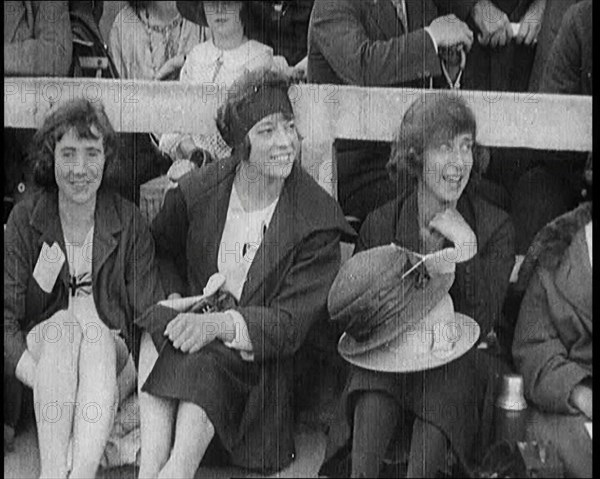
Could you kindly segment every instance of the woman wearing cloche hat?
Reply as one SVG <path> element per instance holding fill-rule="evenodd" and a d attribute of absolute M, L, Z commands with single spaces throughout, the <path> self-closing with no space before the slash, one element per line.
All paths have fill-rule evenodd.
<path fill-rule="evenodd" d="M 476 151 L 476 126 L 474 115 L 463 100 L 435 93 L 416 100 L 407 111 L 394 141 L 388 168 L 393 181 L 401 174 L 413 178 L 412 187 L 400 193 L 397 199 L 370 214 L 361 228 L 357 245 L 357 253 L 341 270 L 330 292 L 328 305 L 332 319 L 345 327 L 345 332 L 338 345 L 338 351 L 351 366 L 342 401 L 353 432 L 351 459 L 352 477 L 377 477 L 387 450 L 395 434 L 412 435 L 408 466 L 408 477 L 433 477 L 444 468 L 447 449 L 452 451 L 465 472 L 478 453 L 477 445 L 485 446 L 489 431 L 481 431 L 483 406 L 499 364 L 495 357 L 491 362 L 484 348 L 491 332 L 498 330 L 503 302 L 513 264 L 513 229 L 507 214 L 481 197 L 478 191 L 480 158 Z"/>

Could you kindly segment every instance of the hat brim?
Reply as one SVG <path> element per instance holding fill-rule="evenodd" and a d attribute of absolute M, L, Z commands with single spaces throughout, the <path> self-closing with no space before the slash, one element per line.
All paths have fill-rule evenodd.
<path fill-rule="evenodd" d="M 177 1 L 176 4 L 178 10 L 182 17 L 189 21 L 202 26 L 205 26 L 201 19 L 200 10 L 202 2 L 198 1 L 188 1 Z"/>
<path fill-rule="evenodd" d="M 408 373 L 431 369 L 444 365 L 466 354 L 476 343 L 480 335 L 479 325 L 470 317 L 460 313 L 455 313 L 455 320 L 461 327 L 461 334 L 454 343 L 454 347 L 445 354 L 441 354 L 430 351 L 420 355 L 399 346 L 402 340 L 399 335 L 385 344 L 367 351 L 357 347 L 358 343 L 345 332 L 338 342 L 338 352 L 347 362 L 365 369 L 383 372 Z"/>

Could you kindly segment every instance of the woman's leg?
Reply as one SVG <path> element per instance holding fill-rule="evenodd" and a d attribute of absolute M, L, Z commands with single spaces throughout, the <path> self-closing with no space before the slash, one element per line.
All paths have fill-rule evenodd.
<path fill-rule="evenodd" d="M 381 465 L 400 418 L 400 410 L 395 400 L 388 394 L 377 391 L 367 391 L 359 394 L 355 404 L 352 452 L 352 478 L 367 477 L 378 477 Z"/>
<path fill-rule="evenodd" d="M 37 363 L 33 390 L 40 456 L 41 478 L 67 478 L 67 452 L 72 429 L 78 383 L 78 366 L 82 332 L 76 320 L 67 311 L 60 311 L 30 332 L 27 338 L 27 346 Z"/>
<path fill-rule="evenodd" d="M 174 446 L 168 461 L 159 473 L 158 477 L 166 479 L 170 478 L 193 479 L 195 474 L 206 451 L 215 434 L 214 426 L 203 409 L 195 404 L 187 402 L 180 402 L 177 415 L 175 438 Z"/>
<path fill-rule="evenodd" d="M 113 426 L 118 402 L 116 363 L 116 344 L 111 332 L 102 322 L 87 323 L 83 320 L 83 338 L 81 343 L 79 359 L 79 385 L 76 398 L 77 404 L 73 430 L 73 467 L 70 477 L 74 479 L 95 478 L 98 466 Z"/>
<path fill-rule="evenodd" d="M 141 426 L 141 459 L 139 475 L 140 479 L 157 478 L 159 472 L 167 462 L 170 453 L 177 406 L 177 401 L 155 396 L 142 392 L 141 388 L 149 375 L 158 357 L 158 353 L 149 334 L 144 332 L 141 339 L 138 379 L 138 390 Z"/>
<path fill-rule="evenodd" d="M 414 423 L 407 474 L 407 478 L 437 477 L 438 471 L 444 471 L 447 454 L 448 443 L 446 438 L 438 428 L 417 418 Z"/>

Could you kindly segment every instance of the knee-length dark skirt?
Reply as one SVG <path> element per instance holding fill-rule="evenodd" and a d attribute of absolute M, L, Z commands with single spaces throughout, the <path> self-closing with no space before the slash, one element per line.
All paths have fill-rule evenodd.
<path fill-rule="evenodd" d="M 156 316 L 149 324 L 137 324 L 151 334 L 155 346 L 159 352 L 159 356 L 151 372 L 141 390 L 152 395 L 194 403 L 203 409 L 214 426 L 216 436 L 223 447 L 231 454 L 240 441 L 244 433 L 240 428 L 250 393 L 259 382 L 261 369 L 256 363 L 242 360 L 239 351 L 226 347 L 221 341 L 215 340 L 193 354 L 184 353 L 174 348 L 172 343 L 162 334 L 171 318 L 166 318 L 156 321 Z"/>
<path fill-rule="evenodd" d="M 506 363 L 491 356 L 481 350 L 473 349 L 463 356 L 441 367 L 413 373 L 385 373 L 368 370 L 352 366 L 342 399 L 348 421 L 352 426 L 355 402 L 361 391 L 382 391 L 393 397 L 403 411 L 411 413 L 416 417 L 439 428 L 448 439 L 453 450 L 463 465 L 470 465 L 474 463 L 489 443 L 493 433 L 493 403 L 496 393 L 499 376 L 507 369 Z"/>

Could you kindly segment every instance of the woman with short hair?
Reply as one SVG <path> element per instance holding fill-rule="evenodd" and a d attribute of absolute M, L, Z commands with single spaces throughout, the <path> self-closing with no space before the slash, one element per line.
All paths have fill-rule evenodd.
<path fill-rule="evenodd" d="M 102 107 L 83 99 L 77 99 L 55 108 L 36 133 L 32 146 L 34 179 L 41 190 L 15 206 L 10 215 L 5 232 L 4 305 L 5 335 L 5 370 L 33 389 L 38 436 L 42 478 L 66 478 L 68 474 L 67 456 L 70 441 L 73 445 L 71 478 L 94 478 L 111 430 L 118 404 L 135 389 L 136 372 L 131 352 L 136 352 L 140 332 L 133 324 L 133 318 L 163 296 L 154 261 L 154 246 L 148 227 L 136 207 L 109 189 L 111 172 L 116 165 L 117 146 L 115 133 Z"/>
<path fill-rule="evenodd" d="M 256 71 L 245 74 L 230 91 L 217 119 L 220 133 L 233 150 L 232 156 L 186 175 L 166 196 L 163 208 L 152 223 L 165 289 L 172 296 L 201 294 L 212 276 L 218 273 L 225 279 L 223 288 L 238 303 L 215 313 L 179 313 L 167 307 L 154 308 L 137 322 L 145 331 L 142 342 L 140 371 L 142 438 L 140 477 L 193 477 L 208 448 L 220 448 L 234 465 L 272 473 L 290 464 L 294 456 L 293 415 L 294 357 L 312 327 L 327 320 L 326 296 L 340 264 L 339 240 L 342 233 L 352 234 L 337 203 L 299 165 L 300 139 L 288 93 L 288 78 L 271 71 Z"/>
<path fill-rule="evenodd" d="M 456 311 L 474 319 L 480 326 L 480 343 L 485 343 L 501 322 L 501 311 L 513 263 L 513 229 L 507 214 L 486 201 L 474 188 L 481 159 L 476 150 L 476 123 L 473 113 L 462 99 L 436 93 L 416 100 L 406 112 L 393 142 L 388 170 L 393 181 L 403 176 L 399 184 L 410 184 L 407 190 L 398 192 L 398 198 L 371 213 L 361 228 L 357 244 L 357 252 L 392 243 L 422 255 L 452 247 L 456 263 L 455 280 L 450 292 Z M 343 399 L 348 418 L 353 427 L 352 460 L 352 477 L 377 477 L 388 446 L 399 426 L 400 433 L 412 438 L 408 470 L 408 477 L 429 477 L 444 469 L 447 443 L 462 465 L 468 469 L 477 441 L 484 397 L 492 391 L 487 387 L 496 368 L 481 349 L 473 349 L 464 356 L 441 367 L 406 373 L 383 373 L 352 366 Z"/>
<path fill-rule="evenodd" d="M 250 27 L 255 21 L 249 9 L 248 2 L 234 1 L 200 1 L 196 2 L 178 2 L 178 7 L 184 17 L 210 30 L 210 38 L 205 42 L 198 44 L 187 56 L 181 70 L 180 81 L 187 83 L 199 84 L 215 87 L 213 95 L 218 95 L 218 88 L 222 89 L 221 94 L 230 89 L 235 81 L 248 71 L 259 70 L 267 68 L 279 69 L 284 72 L 288 65 L 283 57 L 275 57 L 271 47 L 249 38 Z M 175 180 L 195 166 L 189 161 L 196 150 L 206 150 L 214 158 L 218 160 L 228 157 L 231 153 L 231 149 L 218 133 L 215 127 L 215 134 L 185 134 L 171 133 L 162 135 L 160 141 L 160 149 L 176 162 L 177 166 L 170 171 L 169 176 Z"/>

